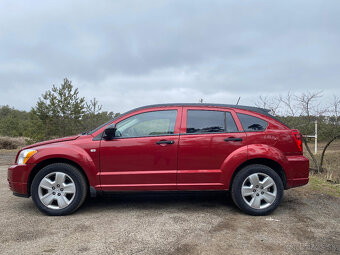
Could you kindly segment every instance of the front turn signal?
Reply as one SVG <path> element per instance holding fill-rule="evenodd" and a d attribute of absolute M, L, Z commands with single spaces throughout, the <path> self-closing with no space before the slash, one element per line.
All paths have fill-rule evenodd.
<path fill-rule="evenodd" d="M 37 153 L 37 151 L 32 149 L 28 149 L 21 151 L 19 155 L 17 160 L 17 164 L 20 165 L 26 164 L 26 163 L 33 155 Z"/>

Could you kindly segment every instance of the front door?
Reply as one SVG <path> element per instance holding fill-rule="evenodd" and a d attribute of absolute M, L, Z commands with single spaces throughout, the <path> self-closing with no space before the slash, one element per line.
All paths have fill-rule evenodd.
<path fill-rule="evenodd" d="M 119 121 L 116 125 L 117 130 L 115 139 L 109 140 L 102 140 L 100 148 L 101 185 L 104 190 L 167 190 L 176 189 L 177 153 L 179 138 L 180 114 L 181 107 L 172 107 L 165 110 L 150 110 L 133 115 Z"/>
<path fill-rule="evenodd" d="M 233 117 L 234 113 L 225 109 L 213 110 L 185 107 L 183 110 L 181 131 L 178 157 L 178 174 L 177 179 L 178 185 L 178 189 L 226 189 L 225 185 L 226 181 L 221 168 L 223 163 L 229 155 L 239 148 L 246 145 L 246 134 L 238 129 Z"/>

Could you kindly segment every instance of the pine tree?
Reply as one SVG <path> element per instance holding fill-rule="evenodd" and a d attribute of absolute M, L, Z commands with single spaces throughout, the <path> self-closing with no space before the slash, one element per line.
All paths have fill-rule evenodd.
<path fill-rule="evenodd" d="M 73 88 L 72 82 L 65 78 L 63 84 L 59 87 L 53 85 L 52 89 L 44 93 L 32 110 L 32 115 L 38 119 L 36 120 L 41 122 L 44 129 L 43 133 L 45 137 L 60 137 L 79 133 L 82 126 L 81 121 L 85 113 L 85 97 L 79 97 L 79 90 Z"/>

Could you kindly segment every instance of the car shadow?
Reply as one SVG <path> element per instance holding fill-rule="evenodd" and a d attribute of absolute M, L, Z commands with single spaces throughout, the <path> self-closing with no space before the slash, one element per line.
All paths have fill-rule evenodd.
<path fill-rule="evenodd" d="M 146 192 L 117 192 L 109 193 L 93 198 L 87 199 L 80 211 L 84 213 L 91 211 L 100 211 L 113 208 L 118 209 L 134 208 L 139 209 L 168 209 L 194 210 L 205 208 L 227 208 L 225 207 L 235 208 L 229 193 L 225 191 L 176 191 L 172 192 L 164 191 L 152 191 Z"/>

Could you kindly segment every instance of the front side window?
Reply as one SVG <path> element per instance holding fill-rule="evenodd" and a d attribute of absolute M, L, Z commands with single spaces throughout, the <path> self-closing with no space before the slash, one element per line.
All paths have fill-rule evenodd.
<path fill-rule="evenodd" d="M 240 121 L 245 132 L 258 131 L 263 131 L 267 128 L 268 124 L 267 122 L 259 118 L 249 115 L 245 114 L 237 113 L 237 115 Z"/>
<path fill-rule="evenodd" d="M 143 113 L 135 115 L 124 120 L 120 122 L 116 125 L 116 137 L 136 137 L 151 136 L 166 135 L 173 134 L 176 122 L 177 110 L 167 110 L 163 111 L 156 111 Z"/>
<path fill-rule="evenodd" d="M 187 115 L 187 133 L 205 133 L 228 132 L 238 132 L 236 125 L 232 116 L 230 112 L 219 111 L 205 110 L 188 110 Z"/>

